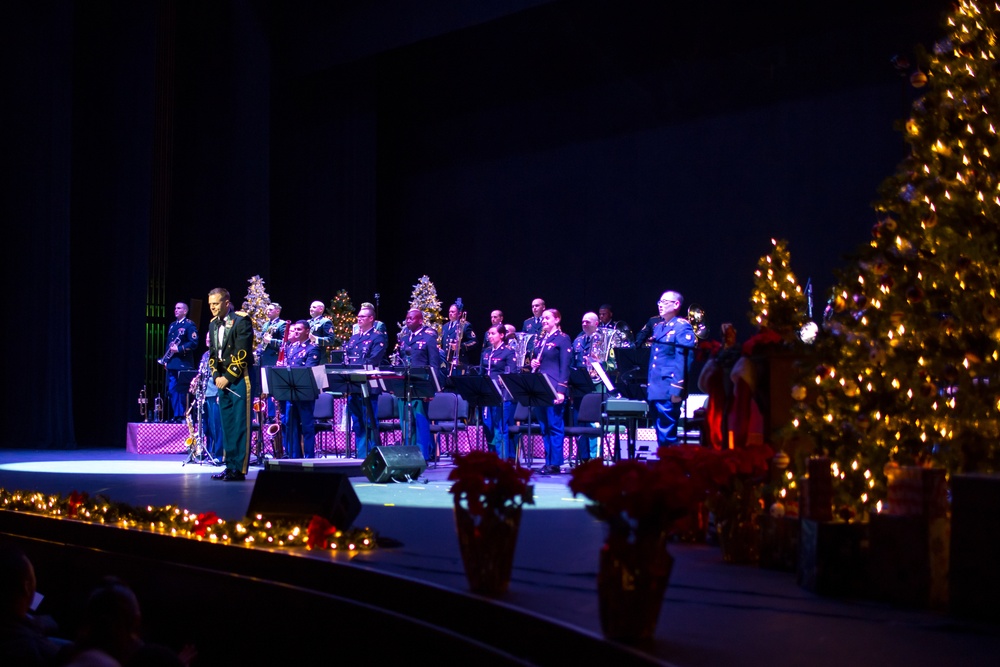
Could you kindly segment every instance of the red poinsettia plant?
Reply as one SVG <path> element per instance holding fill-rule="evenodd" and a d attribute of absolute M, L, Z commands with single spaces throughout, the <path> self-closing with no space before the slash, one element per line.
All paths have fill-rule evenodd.
<path fill-rule="evenodd" d="M 700 502 L 724 499 L 759 479 L 766 473 L 773 451 L 767 446 L 748 447 L 737 450 L 721 450 L 691 445 L 660 447 L 657 460 L 646 462 L 627 459 L 606 467 L 600 459 L 589 462 L 573 470 L 569 488 L 576 495 L 583 495 L 593 502 L 587 509 L 596 517 L 609 523 L 612 530 L 635 531 L 649 530 L 670 531 L 677 520 L 696 510 Z"/>
<path fill-rule="evenodd" d="M 757 504 L 760 491 L 765 481 L 774 452 L 770 446 L 763 444 L 739 448 L 718 450 L 709 447 L 687 446 L 663 447 L 658 449 L 658 457 L 662 460 L 677 460 L 694 476 L 703 481 L 706 491 L 706 505 L 718 516 L 723 516 Z"/>
<path fill-rule="evenodd" d="M 691 473 L 684 461 L 671 458 L 648 462 L 624 460 L 607 467 L 601 460 L 595 459 L 574 469 L 569 486 L 574 495 L 582 495 L 593 501 L 586 509 L 596 517 L 608 523 L 611 531 L 629 533 L 651 531 L 670 531 L 676 521 L 691 512 L 704 497 L 706 490 L 704 479 Z"/>
<path fill-rule="evenodd" d="M 532 475 L 530 469 L 522 468 L 502 459 L 495 452 L 473 451 L 465 455 L 455 456 L 455 467 L 450 473 L 448 479 L 454 482 L 449 491 L 455 496 L 456 506 L 465 509 L 472 517 L 482 518 L 488 514 L 502 515 L 519 510 L 525 504 L 534 504 L 533 486 L 527 483 Z"/>

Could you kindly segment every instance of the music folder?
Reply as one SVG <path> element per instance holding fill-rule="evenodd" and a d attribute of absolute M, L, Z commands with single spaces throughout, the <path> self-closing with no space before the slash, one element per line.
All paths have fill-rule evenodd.
<path fill-rule="evenodd" d="M 321 391 L 328 386 L 325 366 L 320 365 L 309 367 L 288 367 L 276 366 L 266 367 L 266 373 L 262 373 L 262 388 L 264 392 L 281 401 L 298 401 L 315 400 Z"/>
<path fill-rule="evenodd" d="M 500 375 L 499 380 L 516 401 L 527 407 L 545 407 L 553 405 L 556 398 L 557 391 L 550 378 L 543 373 L 513 373 Z"/>

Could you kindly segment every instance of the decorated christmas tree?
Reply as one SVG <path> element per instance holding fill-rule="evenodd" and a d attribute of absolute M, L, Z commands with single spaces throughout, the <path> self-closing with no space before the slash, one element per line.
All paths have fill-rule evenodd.
<path fill-rule="evenodd" d="M 354 307 L 346 290 L 341 288 L 331 301 L 328 311 L 333 324 L 334 336 L 333 345 L 339 347 L 348 341 L 352 334 L 353 325 L 357 320 Z"/>
<path fill-rule="evenodd" d="M 751 311 L 749 315 L 752 324 L 761 329 L 770 329 L 790 340 L 806 320 L 806 298 L 803 291 L 790 267 L 790 254 L 787 248 L 787 241 L 771 239 L 773 250 L 759 259 L 755 274 L 754 287 L 751 297 Z"/>
<path fill-rule="evenodd" d="M 952 471 L 997 470 L 1000 441 L 1000 261 L 997 244 L 1000 204 L 1000 148 L 993 114 L 1000 108 L 1000 79 L 996 49 L 1000 10 L 996 5 L 960 1 L 946 19 L 947 36 L 936 44 L 909 81 L 922 92 L 904 129 L 910 153 L 881 187 L 871 239 L 841 274 L 827 310 L 824 329 L 817 342 L 817 359 L 794 391 L 797 428 L 806 431 L 832 457 L 841 488 L 854 502 L 870 506 L 884 496 L 885 465 L 942 465 Z"/>
<path fill-rule="evenodd" d="M 440 333 L 443 322 L 441 311 L 442 304 L 437 295 L 436 288 L 427 275 L 423 275 L 414 286 L 411 296 L 409 309 L 418 309 L 423 312 L 425 325 L 432 326 Z"/>
<path fill-rule="evenodd" d="M 262 329 L 268 319 L 267 310 L 271 303 L 268 293 L 264 290 L 264 281 L 258 274 L 248 279 L 249 285 L 247 294 L 242 305 L 242 310 L 250 318 L 254 332 L 254 349 L 261 343 Z"/>

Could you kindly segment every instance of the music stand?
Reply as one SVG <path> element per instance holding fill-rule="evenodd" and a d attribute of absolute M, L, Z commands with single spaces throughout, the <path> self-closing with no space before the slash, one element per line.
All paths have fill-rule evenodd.
<path fill-rule="evenodd" d="M 400 417 L 400 423 L 402 439 L 402 444 L 408 445 L 411 437 L 411 402 L 418 399 L 431 398 L 442 390 L 436 371 L 428 366 L 411 367 L 407 366 L 393 366 L 392 371 L 395 375 L 385 377 L 385 384 L 388 390 L 396 398 L 404 401 L 404 410 Z"/>
<path fill-rule="evenodd" d="M 632 348 L 623 348 L 614 348 L 618 370 L 618 381 L 616 385 L 623 397 L 636 400 L 646 400 L 647 395 L 645 386 L 648 370 L 651 350 L 647 347 Z"/>
<path fill-rule="evenodd" d="M 569 396 L 574 399 L 581 398 L 584 394 L 594 393 L 594 383 L 587 369 L 571 369 L 568 382 L 569 388 Z"/>
<path fill-rule="evenodd" d="M 550 379 L 543 373 L 512 373 L 499 375 L 500 382 L 516 401 L 529 408 L 529 414 L 527 436 L 529 442 L 528 457 L 528 466 L 533 465 L 533 454 L 530 446 L 531 430 L 531 407 L 548 407 L 554 404 L 557 392 Z M 520 456 L 515 457 L 520 463 Z"/>
<path fill-rule="evenodd" d="M 494 407 L 502 407 L 504 400 L 500 389 L 494 381 L 487 376 L 477 375 L 458 375 L 450 378 L 457 393 L 469 403 L 470 410 L 474 410 L 476 418 L 476 425 L 481 427 L 480 414 L 481 408 Z M 477 428 L 477 433 L 481 434 L 481 430 Z"/>
<path fill-rule="evenodd" d="M 370 384 L 371 378 L 365 371 L 365 366 L 357 364 L 348 364 L 333 368 L 327 367 L 327 375 L 330 391 L 336 396 L 346 396 L 349 401 L 351 395 L 360 396 L 362 401 L 363 426 L 369 443 L 377 442 L 381 443 L 375 421 L 374 411 L 371 399 L 372 393 Z M 350 419 L 348 416 L 348 432 L 345 437 L 345 458 L 349 452 L 349 444 L 353 431 L 350 427 Z M 355 454 L 357 454 L 357 446 L 355 441 Z"/>

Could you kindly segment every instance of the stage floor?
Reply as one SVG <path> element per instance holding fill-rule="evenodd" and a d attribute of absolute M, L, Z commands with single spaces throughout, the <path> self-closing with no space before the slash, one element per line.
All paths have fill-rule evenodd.
<path fill-rule="evenodd" d="M 656 642 L 649 650 L 668 665 L 841 665 L 859 661 L 863 664 L 957 665 L 992 664 L 1000 644 L 997 627 L 967 622 L 931 612 L 895 609 L 880 603 L 821 598 L 797 587 L 794 574 L 723 564 L 718 548 L 702 545 L 675 544 L 670 551 L 677 559 L 660 618 Z M 259 469 L 253 466 L 247 483 L 223 483 L 209 478 L 218 468 L 187 463 L 184 455 L 135 455 L 119 449 L 60 451 L 0 450 L 0 487 L 66 494 L 77 489 L 131 504 L 174 505 L 196 512 L 212 511 L 227 519 L 243 518 Z M 567 474 L 534 478 L 536 503 L 524 512 L 510 593 L 501 601 L 595 633 L 600 633 L 595 586 L 597 558 L 605 527 L 584 511 L 584 501 L 571 497 Z M 382 536 L 400 541 L 400 547 L 356 554 L 351 561 L 359 566 L 421 580 L 460 591 L 467 591 L 455 534 L 447 476 L 452 466 L 447 462 L 426 470 L 415 483 L 371 484 L 363 476 L 350 479 L 363 506 L 355 525 L 372 527 Z M 326 554 L 295 551 L 302 558 L 331 558 Z"/>

